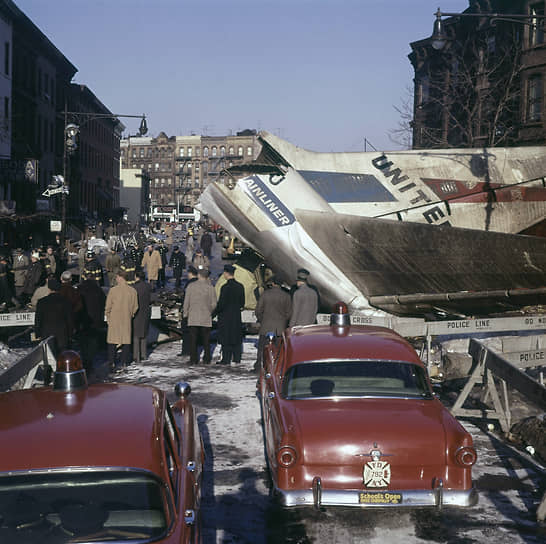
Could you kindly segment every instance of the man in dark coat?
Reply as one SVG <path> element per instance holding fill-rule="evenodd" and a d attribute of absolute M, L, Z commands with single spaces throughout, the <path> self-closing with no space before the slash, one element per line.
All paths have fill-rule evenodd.
<path fill-rule="evenodd" d="M 179 250 L 179 246 L 175 245 L 169 261 L 169 267 L 171 267 L 173 271 L 173 276 L 175 279 L 175 288 L 180 288 L 181 284 L 181 279 L 186 263 L 186 258 L 184 254 Z"/>
<path fill-rule="evenodd" d="M 226 282 L 221 288 L 219 297 L 215 312 L 218 317 L 218 340 L 222 347 L 222 359 L 216 364 L 230 364 L 231 360 L 235 363 L 240 363 L 242 352 L 242 337 L 243 339 L 241 312 L 245 304 L 244 286 L 234 279 L 235 268 L 231 265 L 224 265 L 224 275 Z"/>
<path fill-rule="evenodd" d="M 156 248 L 160 254 L 161 258 L 162 268 L 158 272 L 158 283 L 157 281 L 158 288 L 166 288 L 166 274 L 165 270 L 168 262 L 167 257 L 168 253 L 168 249 L 164 242 L 160 242 L 162 243 Z"/>
<path fill-rule="evenodd" d="M 106 297 L 104 292 L 96 280 L 89 278 L 78 284 L 77 288 L 83 302 L 83 309 L 81 315 L 81 331 L 79 339 L 80 343 L 82 360 L 85 368 L 88 373 L 92 370 L 93 361 L 98 352 L 105 347 L 105 305 Z"/>
<path fill-rule="evenodd" d="M 145 274 L 142 270 L 137 273 L 137 281 L 132 285 L 137 292 L 138 302 L 138 309 L 133 318 L 133 359 L 138 363 L 147 359 L 147 340 L 151 314 L 151 298 L 152 288 L 150 284 L 145 281 Z"/>
<path fill-rule="evenodd" d="M 23 296 L 26 302 L 28 302 L 34 293 L 36 289 L 41 283 L 44 271 L 40 258 L 39 252 L 35 251 L 31 253 L 31 261 L 25 277 L 25 282 L 23 288 Z"/>
<path fill-rule="evenodd" d="M 80 325 L 81 315 L 83 308 L 83 302 L 79 292 L 72 284 L 72 274 L 69 270 L 65 270 L 61 275 L 61 286 L 59 293 L 63 296 L 70 302 L 72 310 L 74 330 L 73 332 L 78 332 Z"/>
<path fill-rule="evenodd" d="M 13 295 L 10 284 L 10 268 L 6 254 L 1 253 L 0 256 L 0 312 L 8 309 L 12 302 Z"/>
<path fill-rule="evenodd" d="M 272 333 L 279 338 L 287 326 L 291 313 L 292 301 L 289 293 L 283 290 L 280 281 L 274 276 L 268 280 L 268 287 L 259 298 L 255 309 L 255 313 L 257 320 L 260 324 L 257 351 L 257 359 L 254 367 L 256 371 L 261 368 L 263 352 L 266 340 L 266 334 Z"/>
<path fill-rule="evenodd" d="M 58 354 L 68 348 L 73 330 L 72 308 L 70 302 L 59 293 L 62 284 L 55 278 L 48 279 L 48 286 L 50 294 L 40 299 L 37 303 L 35 317 L 35 332 L 37 338 L 45 339 L 49 336 L 54 336 L 55 340 L 55 353 Z"/>
<path fill-rule="evenodd" d="M 202 248 L 204 255 L 210 259 L 211 255 L 211 250 L 213 242 L 212 237 L 209 231 L 205 231 L 201 237 L 200 246 Z"/>

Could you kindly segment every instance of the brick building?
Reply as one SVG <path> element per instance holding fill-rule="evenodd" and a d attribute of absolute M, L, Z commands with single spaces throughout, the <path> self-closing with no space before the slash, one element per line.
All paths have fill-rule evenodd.
<path fill-rule="evenodd" d="M 226 176 L 223 169 L 252 160 L 257 156 L 256 130 L 245 130 L 229 136 L 168 136 L 162 131 L 156 138 L 146 137 L 129 137 L 121 141 L 121 154 L 122 168 L 140 169 L 149 179 L 149 188 L 150 216 L 153 216 L 154 208 L 161 208 L 164 213 L 177 209 L 181 211 L 185 208 L 192 208 L 197 202 L 201 193 L 210 182 L 225 182 Z"/>
<path fill-rule="evenodd" d="M 414 84 L 413 145 L 414 149 L 425 148 L 532 145 L 544 145 L 546 141 L 546 43 L 544 37 L 544 19 L 546 0 L 473 0 L 463 13 L 498 13 L 500 17 L 495 20 L 490 17 L 452 17 L 442 21 L 448 39 L 440 50 L 431 37 L 411 43 L 412 52 L 409 57 L 415 72 Z M 504 20 L 501 14 L 520 14 L 530 16 L 525 21 L 521 19 Z"/>

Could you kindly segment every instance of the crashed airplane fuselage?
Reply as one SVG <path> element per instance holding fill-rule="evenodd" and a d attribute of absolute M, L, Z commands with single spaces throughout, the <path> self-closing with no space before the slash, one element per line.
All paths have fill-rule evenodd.
<path fill-rule="evenodd" d="M 499 292 L 518 289 L 537 296 L 542 285 L 540 278 L 546 268 L 546 240 L 517 234 L 532 233 L 546 217 L 546 148 L 540 147 L 346 153 L 318 153 L 304 150 L 267 133 L 260 133 L 262 150 L 255 162 L 229 170 L 232 176 L 226 184 L 213 183 L 202 194 L 200 206 L 212 219 L 229 229 L 262 254 L 270 267 L 287 282 L 292 282 L 298 267 L 306 267 L 326 304 L 343 299 L 355 309 L 372 311 L 377 308 L 393 313 L 415 315 L 446 313 L 502 312 L 529 302 L 529 298 L 507 296 L 497 301 Z"/>

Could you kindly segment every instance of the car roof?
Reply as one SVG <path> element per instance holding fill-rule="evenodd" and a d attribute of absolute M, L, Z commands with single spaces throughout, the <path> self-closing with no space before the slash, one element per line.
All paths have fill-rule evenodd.
<path fill-rule="evenodd" d="M 287 367 L 300 362 L 333 359 L 343 359 L 408 361 L 419 365 L 423 365 L 414 348 L 403 338 L 390 328 L 362 325 L 341 326 L 319 325 L 311 325 L 302 327 L 294 327 L 286 331 Z"/>
<path fill-rule="evenodd" d="M 0 394 L 0 431 L 2 438 L 2 454 L 0 458 L 0 472 L 9 471 L 66 467 L 130 467 L 147 470 L 161 475 L 162 446 L 160 436 L 165 395 L 158 389 L 147 386 L 112 384 L 96 384 L 82 390 L 69 393 L 53 390 L 48 387 L 16 391 Z"/>

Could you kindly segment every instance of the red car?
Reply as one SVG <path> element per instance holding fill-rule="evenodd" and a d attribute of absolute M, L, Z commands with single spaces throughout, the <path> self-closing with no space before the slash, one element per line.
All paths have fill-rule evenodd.
<path fill-rule="evenodd" d="M 202 445 L 192 406 L 187 398 L 189 385 L 177 384 L 178 399 L 171 408 L 164 392 L 154 387 L 116 384 L 98 384 L 89 386 L 77 352 L 67 351 L 59 356 L 53 386 L 0 393 L 0 430 L 2 438 L 0 461 L 0 542 L 64 543 L 73 542 L 201 543 L 199 510 L 203 459 Z"/>
<path fill-rule="evenodd" d="M 439 507 L 443 505 L 474 506 L 479 497 L 473 485 L 471 471 L 477 457 L 471 436 L 433 394 L 426 369 L 411 345 L 394 331 L 382 327 L 351 325 L 346 305 L 337 303 L 330 325 L 313 325 L 288 329 L 275 343 L 272 337 L 264 350 L 264 365 L 258 383 L 261 400 L 267 460 L 275 492 L 283 506 L 348 507 Z"/>

